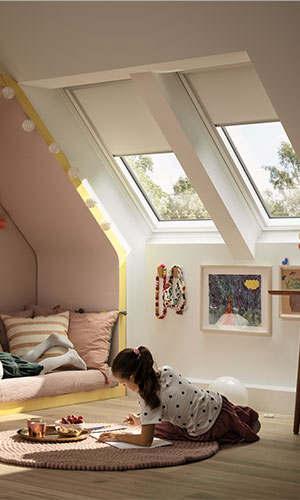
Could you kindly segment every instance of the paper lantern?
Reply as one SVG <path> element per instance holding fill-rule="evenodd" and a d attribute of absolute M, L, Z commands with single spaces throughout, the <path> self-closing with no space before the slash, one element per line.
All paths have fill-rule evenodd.
<path fill-rule="evenodd" d="M 221 376 L 212 382 L 208 387 L 208 389 L 221 394 L 227 397 L 233 404 L 238 405 L 247 405 L 248 401 L 248 395 L 247 390 L 243 384 L 239 380 L 234 377 L 230 376 Z"/>
<path fill-rule="evenodd" d="M 108 221 L 103 221 L 100 225 L 101 229 L 104 231 L 106 231 L 110 229 L 111 227 L 111 223 Z"/>
<path fill-rule="evenodd" d="M 68 169 L 68 174 L 70 178 L 75 178 L 79 176 L 79 169 L 76 167 L 70 167 L 69 171 Z"/>
<path fill-rule="evenodd" d="M 90 198 L 88 199 L 87 199 L 85 203 L 88 208 L 92 208 L 96 206 L 96 201 Z"/>
<path fill-rule="evenodd" d="M 26 120 L 22 123 L 22 127 L 24 131 L 28 132 L 32 132 L 34 130 L 35 126 L 34 122 L 30 120 Z"/>
<path fill-rule="evenodd" d="M 61 145 L 58 143 L 54 142 L 50 144 L 48 148 L 51 153 L 55 154 L 60 152 L 61 150 Z"/>
<path fill-rule="evenodd" d="M 10 87 L 4 87 L 2 90 L 2 96 L 6 99 L 11 99 L 13 98 L 15 94 L 13 89 Z"/>
<path fill-rule="evenodd" d="M 0 218 L 0 229 L 3 229 L 7 226 L 7 222 L 5 218 Z"/>

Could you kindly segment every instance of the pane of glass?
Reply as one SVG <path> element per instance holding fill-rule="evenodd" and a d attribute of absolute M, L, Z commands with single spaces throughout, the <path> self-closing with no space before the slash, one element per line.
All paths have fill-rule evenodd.
<path fill-rule="evenodd" d="M 122 160 L 135 180 L 138 186 L 143 193 L 146 199 L 154 211 L 159 220 L 187 220 L 210 219 L 209 215 L 185 174 L 174 153 L 162 153 L 158 154 L 150 154 L 125 156 L 121 157 Z"/>
<path fill-rule="evenodd" d="M 286 134 L 280 122 L 236 125 L 221 128 L 226 137 L 228 150 L 231 146 L 239 162 L 243 167 L 266 209 L 270 217 L 300 217 L 300 163 Z"/>

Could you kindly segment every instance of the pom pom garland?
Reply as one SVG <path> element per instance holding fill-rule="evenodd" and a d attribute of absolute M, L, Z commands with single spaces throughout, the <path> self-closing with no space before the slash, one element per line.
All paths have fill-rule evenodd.
<path fill-rule="evenodd" d="M 163 305 L 163 311 L 160 315 L 159 312 L 159 288 L 160 278 L 158 274 L 157 274 L 156 278 L 155 295 L 155 315 L 158 319 L 162 319 L 165 317 L 167 310 L 164 300 L 163 294 L 166 284 L 166 266 L 162 264 L 158 267 L 163 269 L 162 270 L 163 289 L 162 293 Z"/>

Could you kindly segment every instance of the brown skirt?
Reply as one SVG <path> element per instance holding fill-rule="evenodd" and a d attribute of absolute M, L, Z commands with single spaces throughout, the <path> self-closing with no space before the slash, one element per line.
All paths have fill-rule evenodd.
<path fill-rule="evenodd" d="M 257 412 L 249 407 L 245 406 L 238 406 L 234 405 L 224 396 L 222 396 L 223 401 L 221 411 L 216 421 L 210 430 L 201 435 L 195 436 L 190 436 L 186 429 L 177 426 L 165 421 L 160 424 L 155 424 L 155 437 L 173 440 L 210 441 L 217 441 L 221 444 L 235 444 L 242 441 L 251 442 L 258 441 L 259 438 L 252 428 L 259 416 Z"/>

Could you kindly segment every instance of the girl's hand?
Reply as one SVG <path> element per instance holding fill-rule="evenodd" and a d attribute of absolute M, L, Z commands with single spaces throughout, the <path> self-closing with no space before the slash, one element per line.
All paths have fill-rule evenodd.
<path fill-rule="evenodd" d="M 115 442 L 120 440 L 118 438 L 120 433 L 114 432 L 104 432 L 102 433 L 101 433 L 98 439 L 98 441 L 102 442 L 111 441 Z"/>
<path fill-rule="evenodd" d="M 140 416 L 136 414 L 132 413 L 130 413 L 125 419 L 126 424 L 134 426 L 140 425 Z"/>

